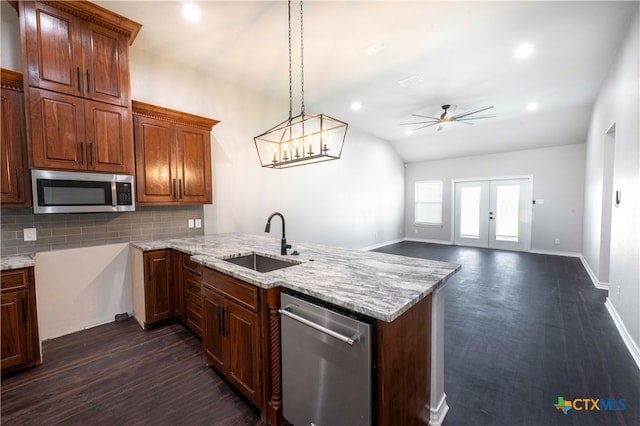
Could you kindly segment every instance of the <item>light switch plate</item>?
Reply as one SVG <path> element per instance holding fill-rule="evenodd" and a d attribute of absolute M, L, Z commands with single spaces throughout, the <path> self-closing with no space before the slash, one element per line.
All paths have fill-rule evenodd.
<path fill-rule="evenodd" d="M 188 228 L 194 228 L 194 219 L 188 219 Z"/>
<path fill-rule="evenodd" d="M 36 228 L 25 228 L 24 227 L 23 232 L 24 241 L 36 241 L 37 237 Z"/>
<path fill-rule="evenodd" d="M 195 219 L 195 227 L 197 228 L 201 228 L 202 226 L 202 220 L 198 218 L 199 219 Z"/>

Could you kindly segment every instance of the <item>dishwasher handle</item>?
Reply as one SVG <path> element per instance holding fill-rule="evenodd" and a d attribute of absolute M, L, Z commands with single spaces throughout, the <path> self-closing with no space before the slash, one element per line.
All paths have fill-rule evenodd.
<path fill-rule="evenodd" d="M 295 314 L 288 310 L 289 307 L 285 307 L 277 311 L 281 314 L 288 317 L 294 320 L 304 324 L 323 333 L 324 333 L 352 346 L 359 341 L 360 337 L 359 335 L 355 335 L 352 337 L 348 337 L 327 328 L 321 325 Z"/>

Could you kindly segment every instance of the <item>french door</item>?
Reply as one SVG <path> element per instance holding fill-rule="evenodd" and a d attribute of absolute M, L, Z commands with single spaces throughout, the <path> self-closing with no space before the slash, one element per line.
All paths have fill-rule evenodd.
<path fill-rule="evenodd" d="M 454 230 L 454 244 L 459 245 L 522 251 L 530 250 L 531 220 L 530 180 L 526 178 L 514 179 L 455 182 Z"/>

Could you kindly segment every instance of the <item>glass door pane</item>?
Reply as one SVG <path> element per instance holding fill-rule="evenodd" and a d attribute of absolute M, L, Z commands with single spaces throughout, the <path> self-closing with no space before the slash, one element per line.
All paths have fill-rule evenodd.
<path fill-rule="evenodd" d="M 481 187 L 477 186 L 470 186 L 468 187 L 462 187 L 460 191 L 460 236 L 466 238 L 473 238 L 478 239 L 480 236 L 480 203 Z"/>
<path fill-rule="evenodd" d="M 517 242 L 519 237 L 519 221 L 520 199 L 520 185 L 499 185 L 496 189 L 496 233 L 495 237 L 497 241 L 504 241 Z"/>

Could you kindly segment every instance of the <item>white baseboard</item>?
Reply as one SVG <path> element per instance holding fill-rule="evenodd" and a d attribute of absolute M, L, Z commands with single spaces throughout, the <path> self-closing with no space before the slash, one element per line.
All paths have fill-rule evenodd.
<path fill-rule="evenodd" d="M 418 242 L 431 243 L 436 244 L 449 245 L 453 245 L 453 241 L 434 240 L 428 239 L 410 238 L 406 238 L 404 239 L 405 241 Z"/>
<path fill-rule="evenodd" d="M 640 370 L 640 350 L 627 330 L 618 313 L 614 306 L 608 297 L 605 302 L 605 306 L 607 309 L 622 338 L 637 366 Z"/>
<path fill-rule="evenodd" d="M 609 283 L 600 282 L 597 278 L 595 274 L 586 260 L 581 254 L 579 257 L 592 282 L 596 288 L 603 290 L 609 290 Z"/>
<path fill-rule="evenodd" d="M 368 251 L 372 250 L 392 244 L 398 243 L 404 241 L 403 237 L 398 239 L 396 239 L 384 242 L 369 246 L 358 249 L 364 251 Z"/>
<path fill-rule="evenodd" d="M 446 402 L 446 394 L 443 394 L 441 399 L 437 406 L 430 408 L 430 415 L 429 426 L 441 426 L 448 412 L 449 408 Z"/>
<path fill-rule="evenodd" d="M 576 252 L 557 251 L 549 250 L 536 249 L 532 249 L 528 251 L 534 254 L 555 255 L 553 256 L 575 257 L 581 257 L 581 254 Z"/>

